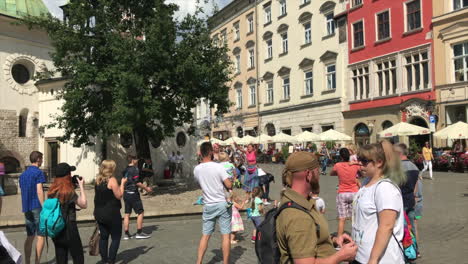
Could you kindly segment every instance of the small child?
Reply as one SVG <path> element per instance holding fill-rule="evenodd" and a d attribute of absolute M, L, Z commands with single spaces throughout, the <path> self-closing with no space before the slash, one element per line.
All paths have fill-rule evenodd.
<path fill-rule="evenodd" d="M 322 198 L 318 197 L 320 190 L 318 186 L 316 189 L 312 190 L 312 193 L 311 198 L 315 200 L 315 206 L 317 211 L 323 214 L 325 213 L 325 210 L 326 208 L 324 200 Z"/>
<path fill-rule="evenodd" d="M 228 175 L 231 182 L 234 182 L 237 177 L 236 176 L 236 170 L 235 166 L 231 163 L 229 161 L 229 155 L 225 152 L 220 152 L 218 155 L 219 160 L 220 164 L 224 167 Z M 230 189 L 228 194 L 227 197 L 228 205 L 231 206 L 232 206 L 231 198 L 232 194 L 232 189 Z"/>
<path fill-rule="evenodd" d="M 237 244 L 239 240 L 236 240 L 236 233 L 244 231 L 244 227 L 241 215 L 240 216 L 239 210 L 243 209 L 247 201 L 245 199 L 241 204 L 237 203 L 238 199 L 237 200 L 238 197 L 234 192 L 231 198 L 232 198 L 233 205 L 232 210 L 231 232 L 231 244 Z"/>
<path fill-rule="evenodd" d="M 262 223 L 263 219 L 263 202 L 261 198 L 262 196 L 262 192 L 260 187 L 254 187 L 251 194 L 252 199 L 253 197 L 251 206 L 252 210 L 251 218 L 253 223 L 255 227 L 252 234 L 252 240 L 251 238 L 252 243 L 255 243 L 257 231 L 258 226 Z"/>

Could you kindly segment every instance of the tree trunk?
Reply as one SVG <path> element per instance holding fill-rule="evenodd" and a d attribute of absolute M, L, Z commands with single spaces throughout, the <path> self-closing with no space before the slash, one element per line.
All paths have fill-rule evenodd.
<path fill-rule="evenodd" d="M 101 156 L 102 160 L 106 160 L 107 158 L 107 137 L 104 137 L 104 135 L 101 139 Z"/>
<path fill-rule="evenodd" d="M 145 132 L 145 129 L 139 128 L 134 130 L 134 134 L 135 144 L 137 155 L 138 158 L 150 158 L 151 160 L 151 155 L 150 151 L 148 138 Z"/>

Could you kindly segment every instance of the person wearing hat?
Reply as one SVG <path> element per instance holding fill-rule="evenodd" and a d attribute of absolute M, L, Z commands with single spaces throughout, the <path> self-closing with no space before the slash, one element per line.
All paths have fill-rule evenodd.
<path fill-rule="evenodd" d="M 42 184 L 46 182 L 45 174 L 40 170 L 43 160 L 43 154 L 38 151 L 33 151 L 30 155 L 31 166 L 28 166 L 26 170 L 19 176 L 19 185 L 21 190 L 22 208 L 25 218 L 26 231 L 27 237 L 24 244 L 24 263 L 29 264 L 31 255 L 32 247 L 34 240 L 37 234 L 36 251 L 36 258 L 35 263 L 40 263 L 42 252 L 44 245 L 44 236 L 39 231 L 39 224 L 40 214 L 44 200 L 44 193 Z"/>
<path fill-rule="evenodd" d="M 281 204 L 291 203 L 292 202 L 304 208 L 309 213 L 293 208 L 287 208 L 283 210 L 276 220 L 276 228 L 278 245 L 281 255 L 280 263 L 284 264 L 289 263 L 301 264 L 310 263 L 338 263 L 353 260 L 357 251 L 357 247 L 348 235 L 343 235 L 342 240 L 346 242 L 340 245 L 341 249 L 337 252 L 333 246 L 328 229 L 328 225 L 323 215 L 318 212 L 315 204 L 315 200 L 310 197 L 311 192 L 319 186 L 319 180 L 320 174 L 319 169 L 320 165 L 315 155 L 308 152 L 301 151 L 291 154 L 286 162 L 282 177 L 283 183 L 286 187 L 282 193 Z"/>
<path fill-rule="evenodd" d="M 75 185 L 72 180 L 71 172 L 76 170 L 76 166 L 71 166 L 66 163 L 59 163 L 56 168 L 55 178 L 49 189 L 48 198 L 58 198 L 60 202 L 61 206 L 62 215 L 66 223 L 64 230 L 53 239 L 56 256 L 56 264 L 64 264 L 68 263 L 68 255 L 71 255 L 74 264 L 84 264 L 84 257 L 82 244 L 77 226 L 76 209 L 77 206 L 82 209 L 87 209 L 87 201 L 84 186 L 84 179 L 81 177 L 76 177 L 80 192 L 79 196 L 75 191 Z"/>

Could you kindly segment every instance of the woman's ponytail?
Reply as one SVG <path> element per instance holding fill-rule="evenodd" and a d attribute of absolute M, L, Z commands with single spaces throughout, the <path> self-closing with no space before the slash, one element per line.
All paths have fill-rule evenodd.
<path fill-rule="evenodd" d="M 385 156 L 384 177 L 389 179 L 399 186 L 403 185 L 406 181 L 406 175 L 403 171 L 401 167 L 401 161 L 398 154 L 394 149 L 394 147 L 388 140 L 384 140 L 380 142 Z"/>

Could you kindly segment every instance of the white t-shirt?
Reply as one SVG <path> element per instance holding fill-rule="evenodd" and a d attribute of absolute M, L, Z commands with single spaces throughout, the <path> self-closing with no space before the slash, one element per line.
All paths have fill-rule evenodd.
<path fill-rule="evenodd" d="M 356 256 L 356 260 L 361 263 L 367 263 L 370 257 L 371 251 L 373 247 L 378 226 L 378 217 L 377 212 L 388 209 L 397 211 L 398 213 L 393 232 L 399 242 L 402 240 L 404 232 L 404 220 L 402 196 L 400 190 L 393 184 L 386 180 L 380 183 L 376 183 L 371 186 L 365 186 L 360 189 L 356 195 L 353 204 L 352 235 L 353 239 L 358 247 L 358 251 Z M 379 264 L 404 264 L 404 259 L 403 254 L 395 239 L 392 234 L 389 240 L 387 248 Z M 376 192 L 377 184 L 378 187 Z"/>
<path fill-rule="evenodd" d="M 225 169 L 221 164 L 213 162 L 209 162 L 205 163 L 198 164 L 194 169 L 194 176 L 197 181 L 201 187 L 203 192 L 203 200 L 205 205 L 213 204 L 227 201 L 226 200 L 224 190 L 224 186 L 223 181 L 229 177 Z"/>
<path fill-rule="evenodd" d="M 176 163 L 179 164 L 184 160 L 184 156 L 182 154 L 180 155 L 176 155 L 175 160 Z"/>
<path fill-rule="evenodd" d="M 313 197 L 311 198 L 315 200 L 315 205 L 318 212 L 320 212 L 324 211 L 326 207 L 325 204 L 324 200 L 322 198 L 318 197 Z"/>

